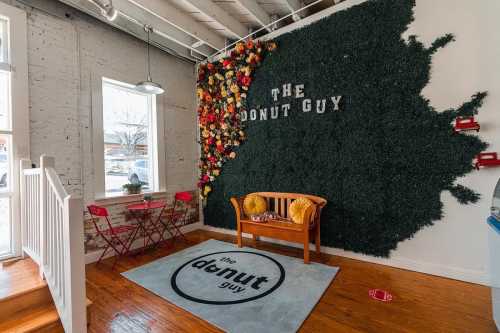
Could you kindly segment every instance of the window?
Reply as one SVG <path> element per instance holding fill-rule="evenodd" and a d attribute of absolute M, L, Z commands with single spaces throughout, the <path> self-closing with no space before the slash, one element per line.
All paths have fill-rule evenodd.
<path fill-rule="evenodd" d="M 20 228 L 19 177 L 15 177 L 19 171 L 15 162 L 22 158 L 29 158 L 29 117 L 27 94 L 28 87 L 27 74 L 27 40 L 26 12 L 0 2 L 0 260 L 19 255 L 21 251 Z"/>
<path fill-rule="evenodd" d="M 0 63 L 8 63 L 8 34 L 7 36 L 8 23 L 7 19 L 0 17 Z"/>
<path fill-rule="evenodd" d="M 114 196 L 123 192 L 123 185 L 129 183 L 141 183 L 143 191 L 152 191 L 158 188 L 158 180 L 154 168 L 157 163 L 154 145 L 156 129 L 155 122 L 155 96 L 138 92 L 131 85 L 108 79 L 102 79 L 102 94 L 104 157 L 104 185 L 105 196 Z"/>
<path fill-rule="evenodd" d="M 7 255 L 11 252 L 12 248 L 11 243 L 12 238 L 11 207 L 12 194 L 11 190 L 10 181 L 12 166 L 12 160 L 9 147 L 12 134 L 10 120 L 10 67 L 8 63 L 8 47 L 9 43 L 8 36 L 8 21 L 0 17 L 0 111 L 0 189 L 0 257 Z"/>

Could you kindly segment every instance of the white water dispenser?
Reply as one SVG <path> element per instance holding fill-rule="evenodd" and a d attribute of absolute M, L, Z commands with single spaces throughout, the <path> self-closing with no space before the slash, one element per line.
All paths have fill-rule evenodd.
<path fill-rule="evenodd" d="M 491 213 L 487 221 L 490 227 L 489 234 L 490 262 L 491 286 L 493 313 L 493 317 L 498 330 L 500 330 L 500 180 L 499 178 L 493 196 L 491 208 Z"/>

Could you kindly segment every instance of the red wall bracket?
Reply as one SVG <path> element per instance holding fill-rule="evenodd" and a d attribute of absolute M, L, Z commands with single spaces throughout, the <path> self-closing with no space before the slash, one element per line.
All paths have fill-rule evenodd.
<path fill-rule="evenodd" d="M 481 167 L 489 167 L 500 166 L 500 159 L 498 159 L 498 154 L 495 152 L 488 152 L 484 153 L 481 153 L 476 156 L 476 161 L 475 166 L 478 171 Z"/>
<path fill-rule="evenodd" d="M 454 133 L 459 133 L 457 132 L 476 130 L 478 133 L 480 129 L 480 126 L 478 122 L 476 122 L 473 116 L 469 117 L 457 117 L 455 121 L 454 130 L 453 128 Z"/>

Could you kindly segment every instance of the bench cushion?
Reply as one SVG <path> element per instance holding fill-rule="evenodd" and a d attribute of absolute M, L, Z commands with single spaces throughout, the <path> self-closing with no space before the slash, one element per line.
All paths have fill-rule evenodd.
<path fill-rule="evenodd" d="M 250 215 L 260 214 L 264 213 L 267 209 L 267 204 L 266 200 L 262 197 L 258 195 L 249 195 L 245 197 L 243 204 L 243 210 L 246 216 L 252 216 Z"/>
<path fill-rule="evenodd" d="M 312 205 L 313 205 L 312 201 L 307 198 L 303 197 L 300 197 L 292 202 L 289 207 L 289 215 L 293 222 L 299 224 L 303 224 L 304 222 L 304 215 L 307 209 Z"/>

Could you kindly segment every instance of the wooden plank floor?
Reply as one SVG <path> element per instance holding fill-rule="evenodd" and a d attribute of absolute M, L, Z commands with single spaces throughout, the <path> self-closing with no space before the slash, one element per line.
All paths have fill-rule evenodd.
<path fill-rule="evenodd" d="M 300 332 L 491 332 L 497 332 L 492 319 L 489 288 L 477 285 L 335 256 L 321 255 L 321 263 L 340 267 L 339 273 L 301 328 Z M 228 235 L 198 230 L 188 234 L 189 244 L 179 241 L 173 246 L 165 247 L 139 255 L 122 259 L 112 272 L 110 258 L 97 266 L 93 264 L 87 266 L 87 297 L 93 301 L 92 322 L 88 332 L 131 332 L 135 333 L 148 332 L 220 332 L 217 328 L 170 303 L 122 277 L 120 273 L 211 238 L 234 243 L 235 238 Z M 291 256 L 301 257 L 301 250 L 262 242 L 255 244 L 248 239 L 244 245 Z M 373 300 L 368 297 L 368 289 L 379 288 L 390 291 L 395 298 L 390 304 Z M 313 253 L 312 261 L 320 261 Z"/>
<path fill-rule="evenodd" d="M 38 267 L 31 259 L 27 258 L 28 259 L 2 264 L 0 262 L 0 300 L 9 298 L 21 293 L 25 293 L 46 285 L 45 281 L 40 278 Z"/>

